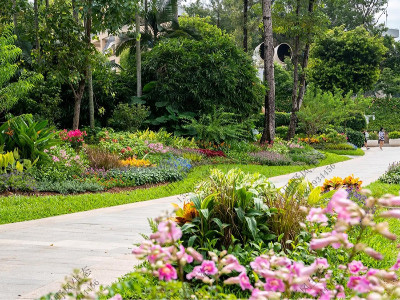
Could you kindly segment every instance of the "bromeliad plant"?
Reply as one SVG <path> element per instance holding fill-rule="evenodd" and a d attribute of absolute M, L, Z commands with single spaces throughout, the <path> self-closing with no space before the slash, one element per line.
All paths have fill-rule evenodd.
<path fill-rule="evenodd" d="M 283 255 L 277 255 L 271 251 L 257 257 L 247 266 L 243 266 L 236 257 L 224 251 L 216 253 L 212 251 L 208 252 L 209 260 L 191 247 L 185 248 L 187 241 L 181 242 L 182 230 L 171 220 L 162 220 L 159 224 L 156 232 L 132 252 L 139 258 L 148 262 L 148 266 L 141 271 L 156 276 L 160 280 L 169 281 L 180 280 L 184 288 L 187 281 L 200 281 L 204 283 L 203 289 L 216 292 L 222 291 L 221 285 L 238 285 L 244 291 L 248 291 L 248 298 L 253 300 L 266 299 L 292 299 L 297 298 L 320 299 L 341 299 L 345 298 L 360 299 L 396 299 L 400 297 L 400 282 L 395 271 L 400 270 L 400 256 L 395 264 L 388 270 L 369 268 L 353 258 L 359 253 L 364 253 L 377 260 L 383 260 L 382 255 L 368 245 L 361 242 L 368 229 L 394 242 L 397 237 L 389 231 L 387 222 L 375 222 L 374 216 L 349 199 L 346 190 L 339 190 L 334 195 L 326 207 L 309 208 L 305 227 L 314 234 L 310 244 L 310 250 L 316 256 L 314 261 L 310 266 L 294 261 Z M 365 208 L 379 207 L 382 211 L 378 218 L 400 218 L 400 197 L 377 199 L 368 197 Z M 323 252 L 319 250 L 332 247 L 347 252 L 346 261 L 339 266 L 329 265 L 327 259 L 319 256 Z M 347 233 L 353 228 L 359 228 L 358 233 L 353 243 L 348 239 Z M 247 274 L 252 269 L 252 276 Z M 332 222 L 329 228 L 327 222 Z M 218 294 L 213 295 L 218 299 Z"/>

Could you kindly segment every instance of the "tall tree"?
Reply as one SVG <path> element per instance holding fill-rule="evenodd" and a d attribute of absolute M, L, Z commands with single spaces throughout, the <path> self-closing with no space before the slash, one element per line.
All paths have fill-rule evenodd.
<path fill-rule="evenodd" d="M 140 16 L 139 9 L 137 9 L 135 18 L 136 32 L 137 36 L 136 41 L 136 60 L 137 80 L 137 97 L 141 97 L 142 95 L 142 82 L 141 61 L 141 47 L 140 26 Z"/>
<path fill-rule="evenodd" d="M 243 48 L 246 53 L 248 50 L 248 43 L 247 28 L 248 10 L 248 4 L 249 6 L 248 0 L 243 0 Z"/>
<path fill-rule="evenodd" d="M 272 16 L 272 0 L 263 0 L 263 18 L 264 40 L 264 81 L 267 87 L 267 92 L 265 96 L 265 111 L 264 128 L 260 142 L 262 144 L 266 142 L 271 143 L 274 141 L 275 135 L 275 91 L 274 68 L 274 52 L 273 39 Z"/>
<path fill-rule="evenodd" d="M 288 38 L 292 39 L 293 84 L 292 95 L 292 103 L 291 116 L 288 134 L 288 139 L 294 138 L 297 121 L 297 113 L 300 109 L 302 104 L 306 88 L 307 70 L 308 66 L 310 49 L 311 45 L 317 36 L 324 31 L 325 25 L 327 21 L 321 9 L 321 0 L 277 0 L 274 4 L 274 14 L 276 21 L 274 24 L 276 33 L 283 34 Z"/>

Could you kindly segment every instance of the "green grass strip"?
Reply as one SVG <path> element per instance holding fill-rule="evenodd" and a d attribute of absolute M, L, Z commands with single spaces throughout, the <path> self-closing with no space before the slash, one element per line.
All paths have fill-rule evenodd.
<path fill-rule="evenodd" d="M 357 156 L 361 156 L 365 155 L 365 152 L 361 149 L 359 148 L 355 150 L 323 150 L 323 151 L 340 155 L 346 155 Z"/>
<path fill-rule="evenodd" d="M 196 167 L 192 170 L 184 180 L 164 186 L 159 186 L 146 189 L 140 189 L 118 193 L 104 193 L 72 195 L 38 196 L 18 196 L 0 197 L 0 224 L 4 224 L 36 219 L 90 210 L 100 208 L 126 204 L 155 199 L 184 193 L 191 192 L 198 183 L 206 178 L 212 168 L 218 168 L 224 171 L 234 168 L 241 168 L 244 172 L 254 173 L 259 172 L 267 177 L 271 177 L 301 171 L 305 168 L 313 168 L 316 166 L 262 166 L 258 165 L 223 164 L 219 165 L 207 165 Z M 319 166 L 327 165 L 347 160 L 347 157 L 327 153 L 326 159 L 320 162 Z"/>

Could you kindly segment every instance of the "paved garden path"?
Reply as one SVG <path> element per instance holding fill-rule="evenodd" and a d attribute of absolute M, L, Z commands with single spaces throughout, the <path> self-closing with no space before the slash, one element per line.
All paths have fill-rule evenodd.
<path fill-rule="evenodd" d="M 164 211 L 171 208 L 170 203 L 182 201 L 182 196 L 175 196 L 166 198 L 66 215 L 37 220 L 4 225 L 0 226 L 0 300 L 25 299 L 34 299 L 51 291 L 57 292 L 66 274 L 70 274 L 74 268 L 83 269 L 86 274 L 90 272 L 93 279 L 101 284 L 109 284 L 118 277 L 131 271 L 136 262 L 131 252 L 132 244 L 142 240 L 140 233 L 149 233 L 147 218 L 158 216 Z M 384 173 L 390 163 L 400 160 L 400 148 L 384 148 L 383 152 L 377 148 L 372 148 L 362 157 L 358 157 L 346 162 L 335 164 L 333 168 L 321 167 L 314 169 L 312 173 L 302 173 L 312 181 L 317 180 L 318 185 L 323 183 L 322 174 L 326 177 L 354 175 L 359 177 L 367 184 L 375 180 Z M 290 174 L 276 177 L 270 179 L 278 186 L 282 186 L 297 174 Z"/>

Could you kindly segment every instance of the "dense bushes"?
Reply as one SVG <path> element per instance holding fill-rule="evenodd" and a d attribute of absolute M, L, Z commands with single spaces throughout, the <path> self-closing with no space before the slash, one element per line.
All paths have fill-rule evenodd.
<path fill-rule="evenodd" d="M 216 27 L 206 23 L 204 19 L 196 18 L 180 17 L 180 23 L 181 29 L 197 33 L 197 38 L 180 37 L 172 39 L 164 39 L 150 51 L 143 55 L 143 80 L 145 84 L 152 82 L 152 87 L 146 95 L 145 105 L 150 106 L 152 125 L 157 126 L 163 126 L 175 132 L 181 131 L 181 116 L 188 117 L 200 116 L 206 114 L 216 108 L 223 108 L 229 112 L 235 113 L 239 120 L 243 120 L 249 116 L 259 111 L 262 104 L 263 90 L 251 61 L 242 50 L 237 47 L 231 37 Z"/>
<path fill-rule="evenodd" d="M 112 117 L 109 121 L 109 125 L 117 130 L 128 131 L 134 132 L 134 131 L 138 130 L 149 115 L 149 108 L 146 107 L 140 104 L 131 105 L 129 104 L 120 103 L 115 109 L 113 113 Z"/>
<path fill-rule="evenodd" d="M 364 140 L 365 138 L 363 133 L 358 131 L 355 131 L 349 128 L 347 130 L 346 128 L 346 133 L 349 142 L 360 148 L 364 145 Z"/>
<path fill-rule="evenodd" d="M 371 106 L 366 113 L 370 115 L 375 115 L 375 121 L 371 118 L 368 125 L 368 129 L 378 131 L 380 127 L 384 127 L 386 131 L 391 131 L 400 130 L 400 122 L 399 124 L 400 116 L 400 98 L 375 98 L 372 102 Z"/>

